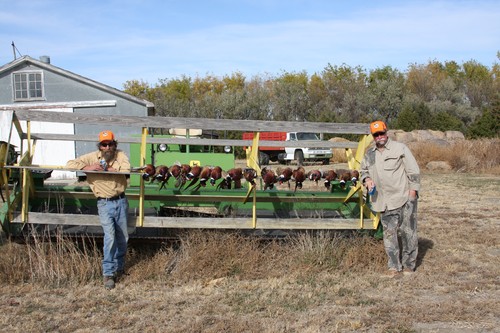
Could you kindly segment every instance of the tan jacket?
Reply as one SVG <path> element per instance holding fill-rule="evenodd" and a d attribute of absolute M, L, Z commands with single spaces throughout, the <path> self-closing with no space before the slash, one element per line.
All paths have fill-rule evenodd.
<path fill-rule="evenodd" d="M 124 192 L 127 186 L 127 179 L 125 175 L 111 174 L 103 174 L 87 173 L 87 180 L 91 189 L 96 197 L 109 198 L 119 195 Z M 83 155 L 76 159 L 68 161 L 66 165 L 66 168 L 83 170 L 82 169 L 86 166 L 94 164 L 102 159 L 101 152 L 99 151 L 94 152 Z M 125 172 L 130 172 L 130 163 L 128 158 L 123 151 L 117 150 L 116 158 L 112 163 L 108 163 L 108 166 L 113 168 L 118 171 Z"/>
<path fill-rule="evenodd" d="M 377 212 L 382 212 L 386 210 L 392 210 L 403 206 L 409 200 L 409 190 L 420 191 L 420 173 L 418 165 L 414 157 L 409 149 L 405 144 L 388 139 L 384 149 L 381 152 L 377 147 L 369 148 L 362 161 L 360 169 L 361 179 L 364 183 L 365 178 L 370 177 L 374 182 L 376 186 L 376 193 L 371 197 L 372 203 L 372 209 Z"/>

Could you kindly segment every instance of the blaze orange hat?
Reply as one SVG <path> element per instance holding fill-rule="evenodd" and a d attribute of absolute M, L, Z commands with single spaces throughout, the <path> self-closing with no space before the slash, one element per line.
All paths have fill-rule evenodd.
<path fill-rule="evenodd" d="M 371 134 L 374 134 L 378 132 L 385 132 L 387 131 L 387 127 L 385 123 L 382 121 L 375 121 L 370 124 L 370 128 Z"/>
<path fill-rule="evenodd" d="M 115 139 L 114 135 L 112 131 L 106 130 L 108 131 L 103 131 L 99 133 L 99 142 L 108 141 L 115 141 Z"/>

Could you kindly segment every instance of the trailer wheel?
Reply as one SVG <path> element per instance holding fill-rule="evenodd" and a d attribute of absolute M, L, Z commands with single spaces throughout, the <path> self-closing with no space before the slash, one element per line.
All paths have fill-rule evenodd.
<path fill-rule="evenodd" d="M 269 162 L 270 158 L 268 154 L 267 153 L 259 152 L 259 164 L 262 165 L 269 165 Z"/>
<path fill-rule="evenodd" d="M 297 150 L 295 153 L 294 159 L 297 161 L 297 165 L 300 166 L 302 166 L 304 162 L 304 158 L 303 151 L 301 150 Z"/>

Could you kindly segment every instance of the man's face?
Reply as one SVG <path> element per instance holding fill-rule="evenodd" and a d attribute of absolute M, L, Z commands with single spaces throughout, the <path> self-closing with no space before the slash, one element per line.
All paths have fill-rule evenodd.
<path fill-rule="evenodd" d="M 377 147 L 384 147 L 387 142 L 388 138 L 387 133 L 385 132 L 377 132 L 372 135 L 376 144 Z"/>
<path fill-rule="evenodd" d="M 99 148 L 103 157 L 108 163 L 112 161 L 115 157 L 116 153 L 116 143 L 113 141 L 104 141 L 99 144 Z"/>

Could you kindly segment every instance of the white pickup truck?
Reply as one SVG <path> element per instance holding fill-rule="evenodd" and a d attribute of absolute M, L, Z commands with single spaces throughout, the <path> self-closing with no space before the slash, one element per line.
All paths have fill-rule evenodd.
<path fill-rule="evenodd" d="M 305 161 L 320 161 L 328 165 L 332 156 L 332 152 L 330 148 L 321 148 L 321 141 L 319 137 L 316 133 L 300 132 L 261 132 L 259 138 L 260 140 L 267 141 L 296 141 L 297 145 L 293 147 L 271 147 L 259 146 L 259 164 L 264 165 L 269 164 L 269 161 L 285 163 L 295 160 L 298 165 L 302 165 Z M 300 141 L 318 141 L 318 147 L 306 148 L 308 147 L 301 147 Z M 243 134 L 243 140 L 253 140 L 253 132 L 248 132 Z"/>

